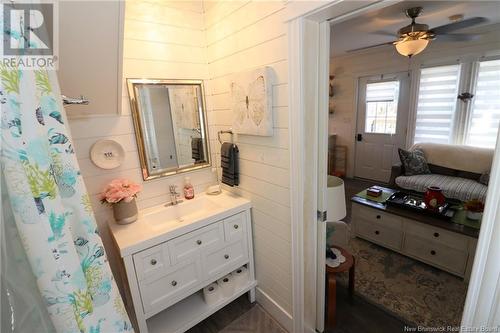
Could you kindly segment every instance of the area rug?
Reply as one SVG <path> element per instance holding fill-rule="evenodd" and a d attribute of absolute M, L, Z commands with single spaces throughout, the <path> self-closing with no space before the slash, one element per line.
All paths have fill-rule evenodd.
<path fill-rule="evenodd" d="M 356 260 L 355 283 L 355 291 L 357 295 L 362 297 L 371 303 L 384 309 L 411 325 L 419 325 L 427 327 L 449 326 L 459 326 L 466 296 L 467 284 L 461 279 L 450 274 L 358 238 L 353 238 L 350 242 L 350 248 Z M 340 283 L 347 285 L 347 274 L 339 274 L 337 278 Z"/>

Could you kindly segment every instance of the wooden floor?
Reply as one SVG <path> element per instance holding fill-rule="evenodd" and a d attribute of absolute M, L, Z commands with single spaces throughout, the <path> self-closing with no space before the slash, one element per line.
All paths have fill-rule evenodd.
<path fill-rule="evenodd" d="M 251 304 L 248 300 L 247 296 L 245 294 L 214 314 L 191 329 L 186 332 L 189 333 L 248 333 L 286 333 L 286 331 L 257 303 Z"/>
<path fill-rule="evenodd" d="M 337 283 L 337 326 L 333 329 L 325 328 L 325 333 L 395 333 L 404 332 L 405 323 L 377 307 L 365 301 L 356 295 L 351 299 L 346 288 Z"/>

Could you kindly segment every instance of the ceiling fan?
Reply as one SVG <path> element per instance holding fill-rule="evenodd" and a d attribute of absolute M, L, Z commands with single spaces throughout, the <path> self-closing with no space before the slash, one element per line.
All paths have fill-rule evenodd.
<path fill-rule="evenodd" d="M 481 35 L 467 34 L 455 34 L 449 33 L 461 29 L 471 27 L 489 21 L 483 17 L 474 17 L 463 20 L 463 15 L 455 15 L 450 17 L 451 23 L 430 29 L 428 25 L 415 22 L 416 18 L 420 16 L 423 11 L 423 7 L 414 7 L 405 10 L 406 16 L 412 20 L 410 24 L 399 29 L 397 33 L 398 39 L 394 41 L 363 47 L 347 51 L 351 52 L 387 45 L 394 45 L 399 54 L 404 56 L 411 57 L 423 51 L 431 41 L 436 39 L 446 41 L 468 41 L 477 39 Z M 392 36 L 394 34 L 388 33 Z"/>

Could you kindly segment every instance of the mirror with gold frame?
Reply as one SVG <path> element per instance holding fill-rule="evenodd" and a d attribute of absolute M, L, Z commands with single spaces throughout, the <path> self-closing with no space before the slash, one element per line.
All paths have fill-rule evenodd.
<path fill-rule="evenodd" d="M 207 121 L 204 99 L 203 85 L 201 80 L 134 79 L 130 78 L 127 83 L 137 142 L 141 166 L 144 180 L 153 179 L 183 172 L 190 171 L 210 166 L 210 154 Z"/>

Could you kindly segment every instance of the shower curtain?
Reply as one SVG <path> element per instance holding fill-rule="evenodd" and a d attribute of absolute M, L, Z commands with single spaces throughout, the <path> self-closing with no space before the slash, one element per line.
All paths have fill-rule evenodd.
<path fill-rule="evenodd" d="M 1 111 L 1 159 L 4 178 L 9 200 L 18 235 L 24 249 L 40 294 L 39 298 L 47 308 L 37 313 L 47 312 L 54 329 L 58 332 L 87 332 L 91 333 L 126 332 L 133 331 L 108 263 L 97 229 L 90 201 L 78 165 L 69 133 L 55 73 L 42 70 L 23 70 L 0 67 L 1 89 L 0 93 Z M 9 279 L 2 278 L 2 286 L 6 283 Z M 37 302 L 37 297 L 33 297 L 33 307 Z M 45 329 L 51 330 L 48 324 Z"/>

